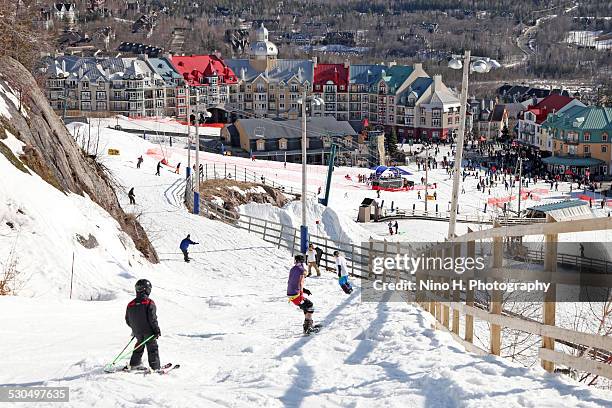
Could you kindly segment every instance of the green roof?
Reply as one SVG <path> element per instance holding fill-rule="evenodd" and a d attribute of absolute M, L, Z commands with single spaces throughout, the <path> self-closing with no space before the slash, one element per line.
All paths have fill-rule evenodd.
<path fill-rule="evenodd" d="M 558 202 L 534 206 L 526 209 L 529 210 L 537 211 L 546 213 L 551 211 L 568 208 L 586 205 L 587 203 L 581 200 L 567 200 Z"/>
<path fill-rule="evenodd" d="M 550 115 L 543 125 L 547 127 L 581 130 L 595 130 L 612 129 L 612 108 L 595 106 L 590 106 L 584 107 L 578 106 L 574 106 L 561 113 Z"/>
<path fill-rule="evenodd" d="M 580 167 L 590 167 L 602 164 L 605 162 L 596 158 L 588 157 L 566 156 L 552 156 L 547 158 L 541 159 L 545 164 Z"/>

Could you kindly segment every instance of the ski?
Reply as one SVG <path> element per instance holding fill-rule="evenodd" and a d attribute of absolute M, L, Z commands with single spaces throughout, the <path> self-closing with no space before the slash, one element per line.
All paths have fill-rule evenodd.
<path fill-rule="evenodd" d="M 158 374 L 163 375 L 167 374 L 172 371 L 176 369 L 180 368 L 180 364 L 175 364 L 177 365 L 171 365 L 173 366 L 166 368 L 168 369 L 162 369 L 158 370 Z"/>
<path fill-rule="evenodd" d="M 165 364 L 158 369 L 160 370 L 154 370 L 148 369 L 148 370 L 144 372 L 144 375 L 152 374 L 153 373 L 162 374 L 166 374 L 173 370 L 173 369 L 181 367 L 180 366 L 180 364 L 176 364 L 168 363 L 169 364 Z"/>

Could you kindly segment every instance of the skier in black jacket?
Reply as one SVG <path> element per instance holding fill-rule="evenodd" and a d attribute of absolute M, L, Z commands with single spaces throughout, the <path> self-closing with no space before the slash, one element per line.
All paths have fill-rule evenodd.
<path fill-rule="evenodd" d="M 143 342 L 152 335 L 156 336 L 149 340 L 145 345 L 147 350 L 149 366 L 154 370 L 160 370 L 160 362 L 158 350 L 157 338 L 161 336 L 161 332 L 158 324 L 156 312 L 156 305 L 149 297 L 152 287 L 151 282 L 145 279 L 139 279 L 135 286 L 136 294 L 136 298 L 130 302 L 127 306 L 125 318 L 127 325 L 132 329 L 132 333 L 137 339 L 136 347 L 133 353 L 129 364 L 129 368 L 138 367 L 142 365 L 142 358 L 144 351 L 144 346 L 140 347 Z"/>

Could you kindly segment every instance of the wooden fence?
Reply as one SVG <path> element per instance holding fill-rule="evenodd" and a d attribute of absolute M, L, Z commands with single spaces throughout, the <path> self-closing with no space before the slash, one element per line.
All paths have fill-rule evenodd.
<path fill-rule="evenodd" d="M 568 329 L 556 326 L 556 284 L 577 285 L 576 279 L 557 273 L 558 255 L 557 250 L 558 234 L 612 229 L 612 218 L 605 218 L 558 222 L 549 218 L 547 223 L 502 227 L 498 225 L 493 228 L 480 231 L 469 232 L 448 242 L 419 249 L 420 253 L 426 256 L 476 257 L 476 241 L 487 239 L 492 240 L 493 269 L 490 278 L 499 281 L 514 280 L 522 282 L 532 282 L 536 280 L 552 282 L 551 288 L 542 298 L 542 321 L 537 321 L 503 310 L 502 291 L 493 291 L 486 306 L 476 300 L 474 290 L 457 290 L 435 291 L 417 289 L 413 296 L 417 304 L 432 315 L 437 321 L 436 328 L 447 331 L 470 352 L 482 355 L 486 354 L 501 355 L 502 329 L 509 328 L 541 337 L 541 345 L 538 356 L 544 369 L 551 372 L 559 365 L 612 379 L 612 337 Z M 323 250 L 321 267 L 335 269 L 333 255 L 334 250 L 341 251 L 347 260 L 347 265 L 351 275 L 365 279 L 373 279 L 372 264 L 374 257 L 392 257 L 398 254 L 414 254 L 415 249 L 406 243 L 371 241 L 360 244 L 339 241 L 316 235 L 310 235 L 310 241 Z M 293 254 L 300 251 L 300 234 L 299 229 L 270 220 L 235 213 L 209 202 L 203 202 L 201 208 L 203 214 L 261 236 L 263 240 L 288 250 Z M 530 235 L 543 235 L 545 242 L 542 253 L 543 270 L 503 268 L 503 246 L 505 237 L 520 237 Z M 415 281 L 424 280 L 444 282 L 457 277 L 444 270 L 420 269 L 412 277 Z M 475 324 L 477 320 L 489 323 L 489 346 L 486 350 L 474 345 Z M 579 283 L 608 288 L 612 287 L 612 275 L 590 274 L 580 274 Z M 376 277 L 384 282 L 412 278 L 397 271 L 385 270 L 381 276 Z M 555 350 L 555 343 L 562 344 L 580 352 L 581 357 Z M 466 273 L 461 278 L 467 280 L 474 276 Z M 575 265 L 581 263 L 574 257 Z M 588 356 L 604 361 L 596 361 Z M 464 331 L 460 336 L 461 325 Z"/>
<path fill-rule="evenodd" d="M 296 195 L 302 195 L 301 187 L 298 188 L 280 183 L 261 174 L 248 169 L 245 167 L 239 167 L 236 165 L 228 165 L 225 162 L 223 165 L 215 163 L 203 163 L 201 174 L 202 180 L 221 179 L 228 179 L 245 182 L 268 185 L 283 192 Z M 307 192 L 307 196 L 311 198 L 317 197 L 314 192 Z"/>
<path fill-rule="evenodd" d="M 578 277 L 556 272 L 559 258 L 557 253 L 558 235 L 566 233 L 612 229 L 612 219 L 607 218 L 554 222 L 549 218 L 549 223 L 495 228 L 469 233 L 446 243 L 430 248 L 425 252 L 426 256 L 475 256 L 477 239 L 492 239 L 493 263 L 490 279 L 500 282 L 510 280 L 525 282 L 544 281 L 551 282 L 551 288 L 542 296 L 542 322 L 536 321 L 507 313 L 502 309 L 502 291 L 491 291 L 487 310 L 477 307 L 474 290 L 466 290 L 462 293 L 456 290 L 437 291 L 417 290 L 416 298 L 419 305 L 434 316 L 440 329 L 446 330 L 468 350 L 476 353 L 500 355 L 502 340 L 502 328 L 509 328 L 541 337 L 541 347 L 538 354 L 543 368 L 552 373 L 556 364 L 612 379 L 612 367 L 609 363 L 612 347 L 612 337 L 578 331 L 556 326 L 556 315 L 557 304 L 556 293 L 557 285 L 587 285 L 591 287 L 610 288 L 612 284 L 612 275 L 590 274 L 581 273 Z M 503 268 L 503 241 L 505 237 L 514 237 L 528 235 L 544 235 L 543 270 Z M 489 323 L 490 328 L 488 349 L 482 349 L 473 344 L 475 318 Z M 443 270 L 419 270 L 416 275 L 418 280 L 432 280 L 436 282 L 450 282 L 450 278 L 457 279 L 457 275 Z M 561 343 L 581 352 L 583 358 L 555 350 L 555 343 Z M 468 281 L 474 275 L 466 274 L 460 280 Z M 460 336 L 460 321 L 463 317 L 463 336 Z M 605 361 L 596 361 L 587 357 L 594 356 Z"/>

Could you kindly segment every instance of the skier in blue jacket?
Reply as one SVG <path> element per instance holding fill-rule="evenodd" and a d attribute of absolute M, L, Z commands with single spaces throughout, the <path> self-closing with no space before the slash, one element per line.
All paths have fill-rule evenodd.
<path fill-rule="evenodd" d="M 180 248 L 184 256 L 184 261 L 186 262 L 190 262 L 190 260 L 188 254 L 188 249 L 189 245 L 196 245 L 200 243 L 196 242 L 195 242 L 190 239 L 190 234 L 188 234 L 187 237 L 182 240 L 180 244 Z"/>

